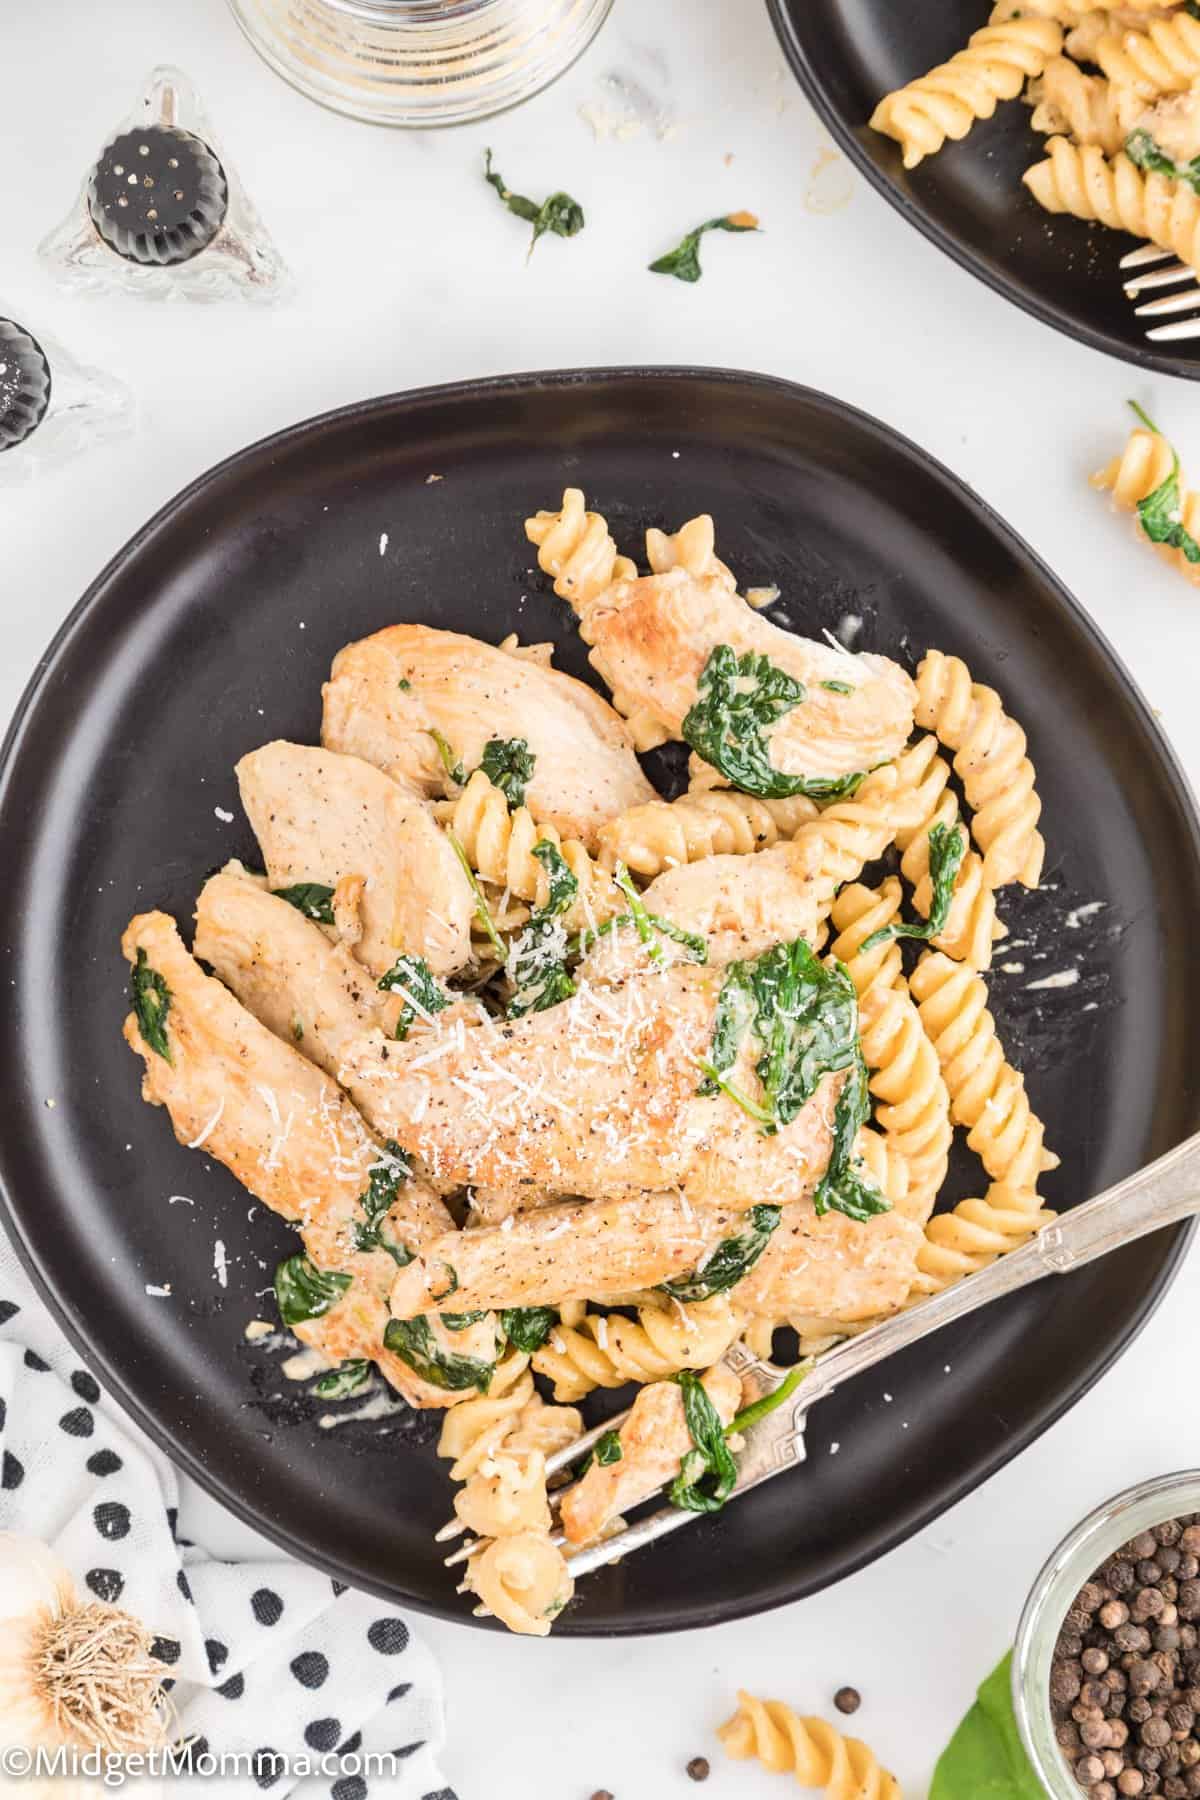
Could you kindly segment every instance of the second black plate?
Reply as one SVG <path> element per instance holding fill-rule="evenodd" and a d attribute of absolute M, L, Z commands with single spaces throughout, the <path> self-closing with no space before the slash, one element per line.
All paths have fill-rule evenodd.
<path fill-rule="evenodd" d="M 132 912 L 159 904 L 189 927 L 201 880 L 231 855 L 254 856 L 232 773 L 238 756 L 273 736 L 317 741 L 321 683 L 339 646 L 401 618 L 524 642 L 554 637 L 562 666 L 585 673 L 584 647 L 532 563 L 521 520 L 575 482 L 607 513 L 620 545 L 637 547 L 643 528 L 712 510 L 721 552 L 745 582 L 780 585 L 780 619 L 805 632 L 859 628 L 858 642 L 913 663 L 930 643 L 964 655 L 1028 725 L 1046 804 L 1047 889 L 1034 897 L 1004 896 L 1013 936 L 993 982 L 993 1008 L 1064 1163 L 1045 1188 L 1055 1207 L 1091 1195 L 1200 1126 L 1200 1074 L 1189 1048 L 1200 1007 L 1200 845 L 1187 788 L 1148 711 L 1095 629 L 1030 551 L 948 472 L 874 420 L 791 384 L 738 374 L 650 370 L 532 376 L 399 396 L 318 418 L 245 451 L 202 478 L 145 527 L 97 581 L 45 657 L 9 739 L 0 779 L 0 940 L 6 996 L 0 1015 L 0 1176 L 8 1222 L 36 1278 L 96 1373 L 193 1476 L 285 1548 L 356 1586 L 455 1618 L 467 1617 L 431 1535 L 448 1511 L 450 1486 L 431 1448 L 437 1420 L 404 1412 L 321 1429 L 322 1411 L 281 1379 L 278 1357 L 243 1342 L 245 1322 L 271 1309 L 270 1272 L 295 1241 L 218 1166 L 176 1144 L 166 1116 L 141 1104 L 139 1064 L 119 1040 L 127 980 L 118 938 Z M 989 1475 L 1073 1402 L 1130 1341 L 1164 1287 L 1185 1239 L 1177 1230 L 990 1310 L 835 1396 L 812 1419 L 809 1463 L 659 1547 L 587 1581 L 557 1631 L 626 1633 L 704 1625 L 820 1589 L 894 1545 Z M 1070 986 L 1028 987 L 1063 971 Z"/>
<path fill-rule="evenodd" d="M 768 0 L 769 11 L 788 60 L 813 105 L 853 163 L 899 212 L 956 261 L 1040 320 L 1100 350 L 1165 373 L 1200 380 L 1200 352 L 1195 345 L 1173 349 L 1149 343 L 1120 282 L 1119 259 L 1137 243 L 1124 234 L 1044 211 L 1022 185 L 1022 173 L 1044 155 L 1045 139 L 1031 129 L 1029 108 L 1019 101 L 1000 103 L 992 119 L 976 123 L 964 141 L 950 144 L 911 171 L 904 170 L 899 145 L 867 126 L 879 98 L 956 54 L 974 31 L 986 24 L 989 9 L 983 0 L 940 0 L 937 5 L 899 6 L 888 0 Z M 935 282 L 924 295 L 913 295 L 911 305 L 938 305 Z"/>

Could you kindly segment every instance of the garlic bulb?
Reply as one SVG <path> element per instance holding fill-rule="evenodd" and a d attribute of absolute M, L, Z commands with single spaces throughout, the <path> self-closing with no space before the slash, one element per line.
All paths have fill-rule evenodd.
<path fill-rule="evenodd" d="M 69 1572 L 49 1548 L 33 1537 L 0 1531 L 0 1747 L 53 1751 L 61 1747 L 80 1752 L 94 1750 L 120 1757 L 163 1745 L 171 1717 L 160 1687 L 165 1668 L 149 1653 L 154 1634 L 131 1614 L 99 1602 L 81 1600 Z M 41 1784 L 22 1782 L 19 1790 L 30 1800 Z"/>

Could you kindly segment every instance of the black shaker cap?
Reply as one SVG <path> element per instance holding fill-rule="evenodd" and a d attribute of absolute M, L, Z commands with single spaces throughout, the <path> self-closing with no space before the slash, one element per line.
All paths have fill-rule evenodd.
<path fill-rule="evenodd" d="M 51 373 L 49 364 L 40 346 L 32 336 L 14 321 L 0 317 L 0 453 L 23 442 L 41 422 L 48 408 L 51 390 Z"/>
<path fill-rule="evenodd" d="M 108 143 L 93 169 L 88 185 L 88 207 L 98 233 L 118 255 L 140 264 L 167 265 L 184 262 L 204 249 L 214 239 L 224 220 L 228 204 L 228 187 L 223 169 L 208 145 L 195 135 L 174 126 L 152 125 L 121 132 Z"/>

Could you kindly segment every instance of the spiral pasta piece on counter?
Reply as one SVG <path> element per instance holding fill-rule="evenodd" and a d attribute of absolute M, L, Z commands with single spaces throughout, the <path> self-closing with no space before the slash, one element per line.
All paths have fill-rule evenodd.
<path fill-rule="evenodd" d="M 983 877 L 993 889 L 1015 880 L 1030 888 L 1038 886 L 1046 847 L 1037 825 L 1042 810 L 1023 729 L 1007 714 L 996 690 L 974 681 L 962 660 L 931 649 L 922 660 L 917 671 L 917 723 L 955 752 L 953 766 L 961 780 L 973 816 L 970 829 L 983 854 Z"/>
<path fill-rule="evenodd" d="M 634 1381 L 643 1383 L 660 1380 L 685 1368 L 702 1369 L 713 1367 L 740 1333 L 742 1321 L 727 1294 L 717 1294 L 708 1300 L 688 1305 L 674 1303 L 660 1310 L 649 1306 L 641 1306 L 636 1322 L 619 1314 L 587 1315 L 575 1328 L 560 1324 L 533 1357 L 534 1370 L 553 1381 L 555 1401 L 575 1401 L 596 1387 L 615 1388 Z"/>
<path fill-rule="evenodd" d="M 838 934 L 830 949 L 846 967 L 858 993 L 861 1042 L 870 1074 L 870 1090 L 878 1099 L 877 1124 L 906 1160 L 910 1179 L 908 1215 L 927 1218 L 946 1173 L 952 1133 L 949 1095 L 936 1052 L 902 976 L 899 947 L 893 942 L 862 951 L 860 946 L 875 931 L 892 921 L 900 911 L 900 883 L 891 877 L 876 892 L 856 883 L 844 888 L 833 904 L 832 921 Z"/>
<path fill-rule="evenodd" d="M 736 580 L 729 568 L 716 556 L 713 519 L 707 514 L 700 514 L 684 523 L 676 532 L 669 534 L 655 528 L 649 528 L 646 533 L 647 560 L 653 573 L 664 573 L 678 566 L 694 577 L 716 577 L 732 590 L 736 589 Z"/>
<path fill-rule="evenodd" d="M 1174 469 L 1174 454 L 1167 440 L 1158 432 L 1137 428 L 1131 434 L 1123 452 L 1090 478 L 1092 486 L 1111 491 L 1115 504 L 1132 511 L 1170 477 Z M 1200 542 L 1200 493 L 1180 485 L 1180 522 L 1189 535 Z M 1200 583 L 1200 563 L 1190 563 L 1182 551 L 1166 544 L 1153 546 L 1194 583 Z"/>
<path fill-rule="evenodd" d="M 1143 172 L 1123 153 L 1108 160 L 1097 145 L 1075 146 L 1060 136 L 1048 139 L 1046 159 L 1030 167 L 1021 178 L 1041 205 L 1052 213 L 1067 213 L 1084 220 L 1095 220 L 1149 241 L 1174 253 L 1191 267 L 1200 269 L 1200 197 L 1188 186 L 1155 171 Z"/>
<path fill-rule="evenodd" d="M 1148 97 L 1187 90 L 1200 74 L 1200 22 L 1182 6 L 1168 18 L 1152 20 L 1142 28 L 1107 32 L 1096 45 L 1094 56 L 1103 73 L 1113 82 Z"/>
<path fill-rule="evenodd" d="M 910 1303 L 939 1291 L 1016 1249 L 1056 1216 L 1043 1208 L 1035 1190 L 1005 1182 L 993 1182 L 983 1197 L 965 1199 L 949 1212 L 933 1215 L 926 1224 L 925 1241 L 917 1254 L 918 1274 L 910 1295 Z"/>
<path fill-rule="evenodd" d="M 651 878 L 671 868 L 719 854 L 750 854 L 791 838 L 805 822 L 817 817 L 817 806 L 803 795 L 779 799 L 763 799 L 726 788 L 715 787 L 685 794 L 673 801 L 652 801 L 627 810 L 600 829 L 598 859 L 602 867 L 610 870 L 618 860 L 642 877 Z"/>
<path fill-rule="evenodd" d="M 444 803 L 445 820 L 457 836 L 474 871 L 496 887 L 540 907 L 546 904 L 549 891 L 549 873 L 532 851 L 538 842 L 547 840 L 556 846 L 579 884 L 578 895 L 562 921 L 570 931 L 593 921 L 599 922 L 622 911 L 627 902 L 607 871 L 602 869 L 579 840 L 563 840 L 552 824 L 536 822 L 526 806 L 510 809 L 506 798 L 481 769 L 476 769 L 456 801 Z"/>
<path fill-rule="evenodd" d="M 716 1732 L 727 1754 L 736 1759 L 756 1759 L 771 1772 L 793 1774 L 801 1787 L 824 1790 L 826 1800 L 901 1800 L 901 1789 L 893 1776 L 882 1769 L 871 1749 L 860 1740 L 843 1735 L 835 1726 L 817 1717 L 804 1717 L 780 1701 L 758 1699 L 743 1690 L 738 1692 L 738 1711 Z"/>
<path fill-rule="evenodd" d="M 1044 1148 L 1044 1127 L 1031 1108 L 1022 1076 L 1007 1062 L 987 1002 L 986 984 L 977 973 L 933 950 L 923 953 L 910 978 L 910 989 L 926 1031 L 935 1048 L 949 1094 L 952 1120 L 968 1129 L 967 1143 L 979 1156 L 992 1181 L 1034 1189 L 1041 1173 L 1058 1165 L 1058 1158 Z"/>
<path fill-rule="evenodd" d="M 636 565 L 618 552 L 603 515 L 586 510 L 582 489 L 566 488 L 560 510 L 542 510 L 524 521 L 526 536 L 537 548 L 538 565 L 553 579 L 555 593 L 579 612 L 616 580 L 635 576 Z"/>
<path fill-rule="evenodd" d="M 946 139 L 962 140 L 977 120 L 991 117 L 999 100 L 1017 98 L 1027 78 L 1040 74 L 1048 61 L 1062 49 L 1062 29 L 1055 20 L 1035 17 L 1018 17 L 985 26 L 973 34 L 965 48 L 943 64 L 881 99 L 872 116 L 870 126 L 900 142 L 905 168 L 912 168 L 941 148 Z"/>

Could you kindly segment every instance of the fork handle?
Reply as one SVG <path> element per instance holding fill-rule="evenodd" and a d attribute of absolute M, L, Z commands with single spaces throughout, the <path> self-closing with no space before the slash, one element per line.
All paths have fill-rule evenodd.
<path fill-rule="evenodd" d="M 1051 1274 L 1066 1274 L 1139 1238 L 1200 1212 L 1200 1134 L 1196 1134 L 1151 1164 L 1048 1225 L 1022 1247 L 909 1310 L 882 1321 L 860 1335 L 843 1341 L 820 1359 L 799 1393 L 806 1411 L 815 1402 L 873 1364 L 1008 1293 L 1015 1292 Z"/>

